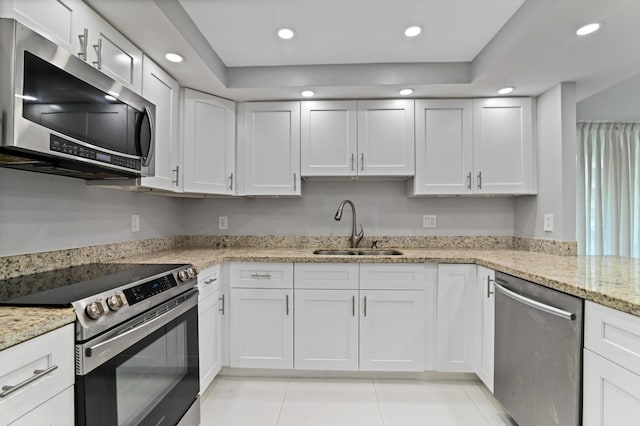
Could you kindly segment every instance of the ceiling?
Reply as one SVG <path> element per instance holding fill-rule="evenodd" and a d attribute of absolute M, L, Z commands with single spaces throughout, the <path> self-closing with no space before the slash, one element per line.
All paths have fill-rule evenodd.
<path fill-rule="evenodd" d="M 363 98 L 398 98 L 398 89 L 408 87 L 416 89 L 412 97 L 476 97 L 497 96 L 496 90 L 505 86 L 516 86 L 513 96 L 537 96 L 560 82 L 575 81 L 579 101 L 640 73 L 640 56 L 633 49 L 640 39 L 640 1 L 632 0 L 231 0 L 84 0 L 185 86 L 238 101 L 300 99 L 300 90 L 313 89 L 318 99 Z M 602 22 L 602 29 L 594 34 L 578 38 L 574 33 L 579 26 L 594 21 Z M 279 40 L 274 32 L 281 27 L 293 28 L 297 35 L 291 40 Z M 421 25 L 424 31 L 416 38 L 406 38 L 402 32 L 408 25 Z M 176 51 L 186 58 L 180 65 L 167 62 L 163 56 L 166 51 Z"/>

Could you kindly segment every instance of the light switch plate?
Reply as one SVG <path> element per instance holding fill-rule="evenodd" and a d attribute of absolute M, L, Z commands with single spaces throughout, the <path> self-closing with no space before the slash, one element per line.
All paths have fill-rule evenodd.
<path fill-rule="evenodd" d="M 554 215 L 552 214 L 544 214 L 544 222 L 543 227 L 545 232 L 552 232 L 554 229 Z"/>
<path fill-rule="evenodd" d="M 219 220 L 218 224 L 219 226 L 219 230 L 227 230 L 228 228 L 228 217 L 226 216 L 219 216 L 218 220 Z"/>
<path fill-rule="evenodd" d="M 137 214 L 132 214 L 131 217 L 131 231 L 134 232 L 139 232 L 140 230 L 140 216 Z"/>
<path fill-rule="evenodd" d="M 436 228 L 437 224 L 437 219 L 436 215 L 424 215 L 423 218 L 423 227 L 426 228 Z"/>

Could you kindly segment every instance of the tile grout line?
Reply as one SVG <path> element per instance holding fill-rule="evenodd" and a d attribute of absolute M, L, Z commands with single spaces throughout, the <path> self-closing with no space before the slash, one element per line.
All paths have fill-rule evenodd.
<path fill-rule="evenodd" d="M 376 395 L 376 400 L 381 421 L 382 425 L 383 426 L 384 426 L 385 423 L 384 418 L 381 407 L 379 398 L 377 390 L 376 385 L 375 379 L 372 379 L 372 383 L 374 391 L 375 397 Z"/>
<path fill-rule="evenodd" d="M 278 413 L 278 415 L 275 426 L 279 426 L 280 420 L 284 406 L 287 397 L 288 391 L 289 386 L 291 382 L 291 379 L 287 379 L 286 385 L 281 404 L 280 409 Z"/>

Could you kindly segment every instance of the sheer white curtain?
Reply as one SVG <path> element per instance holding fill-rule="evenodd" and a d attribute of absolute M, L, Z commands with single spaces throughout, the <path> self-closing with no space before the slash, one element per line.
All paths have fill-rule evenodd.
<path fill-rule="evenodd" d="M 579 122 L 577 126 L 577 235 L 579 254 L 594 255 L 614 255 L 640 257 L 640 123 L 584 122 Z"/>

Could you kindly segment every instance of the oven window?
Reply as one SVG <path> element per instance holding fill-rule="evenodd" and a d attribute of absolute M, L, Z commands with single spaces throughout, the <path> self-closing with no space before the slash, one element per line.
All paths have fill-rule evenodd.
<path fill-rule="evenodd" d="M 183 322 L 120 365 L 115 369 L 118 426 L 137 424 L 144 418 L 188 372 L 188 360 L 186 323 Z"/>
<path fill-rule="evenodd" d="M 30 53 L 24 51 L 23 118 L 81 141 L 116 152 L 133 155 L 140 155 L 136 146 L 136 123 L 143 117 L 143 113 L 92 86 L 85 82 Z"/>

